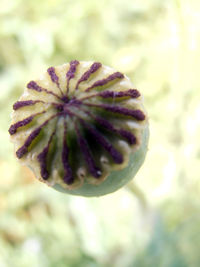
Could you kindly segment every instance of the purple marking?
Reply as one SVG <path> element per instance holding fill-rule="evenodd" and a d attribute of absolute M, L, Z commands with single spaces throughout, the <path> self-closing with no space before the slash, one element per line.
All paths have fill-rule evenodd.
<path fill-rule="evenodd" d="M 123 129 L 119 129 L 118 132 L 122 137 L 126 138 L 131 145 L 136 144 L 136 138 L 132 133 L 128 131 Z"/>
<path fill-rule="evenodd" d="M 112 132 L 114 132 L 118 134 L 124 138 L 128 140 L 129 144 L 136 144 L 136 137 L 130 132 L 126 130 L 122 129 L 117 129 L 108 121 L 107 120 L 100 117 L 95 117 L 93 116 L 96 121 L 103 127 Z"/>
<path fill-rule="evenodd" d="M 136 98 L 140 96 L 140 94 L 138 90 L 134 89 L 130 89 L 126 91 L 115 92 L 113 91 L 105 91 L 101 92 L 96 96 L 100 96 L 104 98 L 114 98 L 127 97 Z"/>
<path fill-rule="evenodd" d="M 45 112 L 47 111 L 42 111 L 44 112 L 37 113 L 30 116 L 20 121 L 19 121 L 16 123 L 10 126 L 9 131 L 10 135 L 12 135 L 16 133 L 18 128 L 22 127 L 30 123 L 34 118 L 36 116 Z"/>
<path fill-rule="evenodd" d="M 64 103 L 68 103 L 69 102 L 69 98 L 67 96 L 63 96 L 61 99 Z"/>
<path fill-rule="evenodd" d="M 102 117 L 93 116 L 94 119 L 103 127 L 112 132 L 116 132 L 116 130 L 110 122 L 105 119 L 101 118 Z"/>
<path fill-rule="evenodd" d="M 53 83 L 59 84 L 59 79 L 55 72 L 55 68 L 53 67 L 49 67 L 47 70 L 48 74 L 49 74 L 51 79 Z"/>
<path fill-rule="evenodd" d="M 130 116 L 134 118 L 139 121 L 141 121 L 145 120 L 145 116 L 143 112 L 141 110 L 137 109 L 138 110 L 133 110 L 126 108 L 118 106 L 113 106 L 106 104 L 96 104 L 86 103 L 82 103 L 83 105 L 90 106 L 94 107 L 101 108 L 114 113 L 118 113 L 126 116 Z"/>
<path fill-rule="evenodd" d="M 74 96 L 69 102 L 69 105 L 76 105 L 74 106 L 79 105 L 83 104 L 82 103 L 82 101 L 80 101 L 80 100 L 75 98 Z"/>
<path fill-rule="evenodd" d="M 75 123 L 75 126 L 77 137 L 81 151 L 84 157 L 84 159 L 88 167 L 89 171 L 93 177 L 98 178 L 100 177 L 102 173 L 101 171 L 96 165 L 92 156 L 92 154 L 89 147 L 87 142 L 81 135 Z"/>
<path fill-rule="evenodd" d="M 63 93 L 60 87 L 59 81 L 59 77 L 56 75 L 55 68 L 53 67 L 51 67 L 47 69 L 47 71 L 52 81 L 52 82 L 56 84 L 59 90 L 63 97 Z"/>
<path fill-rule="evenodd" d="M 76 85 L 76 90 L 77 90 L 80 83 L 84 81 L 88 80 L 91 75 L 92 74 L 96 72 L 102 65 L 101 63 L 96 62 L 94 63 L 90 66 L 89 70 L 84 73 L 78 81 Z"/>
<path fill-rule="evenodd" d="M 67 143 L 66 136 L 67 138 L 67 129 L 66 122 L 64 122 L 64 127 L 63 144 L 62 157 L 62 161 L 64 169 L 64 177 L 63 179 L 66 184 L 71 185 L 74 181 L 74 179 L 71 167 L 69 163 L 69 149 Z"/>
<path fill-rule="evenodd" d="M 38 136 L 42 129 L 42 127 L 43 127 L 52 119 L 61 114 L 62 113 L 58 113 L 53 115 L 37 128 L 28 136 L 23 146 L 19 148 L 16 152 L 16 154 L 19 159 L 23 157 L 28 151 L 28 148 L 36 137 Z"/>
<path fill-rule="evenodd" d="M 47 169 L 47 165 L 46 160 L 47 162 L 47 157 L 49 150 L 50 144 L 52 140 L 54 135 L 55 135 L 55 129 L 54 131 L 51 135 L 49 139 L 48 143 L 45 148 L 44 148 L 40 154 L 38 154 L 37 158 L 39 162 L 41 170 L 40 173 L 41 173 L 41 177 L 45 180 L 47 180 L 49 177 L 49 173 Z"/>
<path fill-rule="evenodd" d="M 42 91 L 42 87 L 40 87 L 35 81 L 31 81 L 27 84 L 27 88 L 30 89 L 40 92 Z"/>
<path fill-rule="evenodd" d="M 101 80 L 96 81 L 96 82 L 85 90 L 85 92 L 87 92 L 92 89 L 99 86 L 103 86 L 112 81 L 116 79 L 123 79 L 124 77 L 124 75 L 123 74 L 119 72 L 116 72 L 110 75 L 106 78 Z"/>
<path fill-rule="evenodd" d="M 17 150 L 16 154 L 19 159 L 23 157 L 28 151 L 28 148 L 29 146 L 33 141 L 39 134 L 41 131 L 42 127 L 41 126 L 37 128 L 29 135 L 29 136 L 26 140 L 23 146 Z"/>
<path fill-rule="evenodd" d="M 79 61 L 75 60 L 74 60 L 70 62 L 70 67 L 67 73 L 66 72 L 66 77 L 69 79 L 74 78 L 77 65 L 79 64 Z"/>
<path fill-rule="evenodd" d="M 13 105 L 13 109 L 16 110 L 23 107 L 36 104 L 37 103 L 45 103 L 42 101 L 38 100 L 32 101 L 34 100 L 27 100 L 25 101 L 18 101 Z"/>
<path fill-rule="evenodd" d="M 82 124 L 86 126 L 89 131 L 93 136 L 97 142 L 97 143 L 101 144 L 102 147 L 110 154 L 113 159 L 115 163 L 120 164 L 123 162 L 123 158 L 119 151 L 117 151 L 109 141 L 94 128 L 87 124 L 82 120 L 81 119 Z"/>
<path fill-rule="evenodd" d="M 54 107 L 60 112 L 63 112 L 64 108 L 64 105 L 62 104 L 58 104 Z"/>
<path fill-rule="evenodd" d="M 10 126 L 9 131 L 10 135 L 12 135 L 16 133 L 18 128 L 21 127 L 22 127 L 28 124 L 33 120 L 34 116 L 31 116 L 27 118 L 14 124 Z"/>
<path fill-rule="evenodd" d="M 67 84 L 67 94 L 69 90 L 69 83 L 70 79 L 74 78 L 77 66 L 79 63 L 79 62 L 80 61 L 74 60 L 70 62 L 70 67 L 67 73 L 66 72 Z"/>
<path fill-rule="evenodd" d="M 105 91 L 91 95 L 84 97 L 78 100 L 84 100 L 95 97 L 100 97 L 98 96 L 105 98 L 116 98 L 125 97 L 138 98 L 140 95 L 139 91 L 135 89 L 128 89 L 130 90 L 117 92 L 113 91 Z"/>
<path fill-rule="evenodd" d="M 23 157 L 25 153 L 26 154 L 28 151 L 28 147 L 24 146 L 21 147 L 21 148 L 17 150 L 16 154 L 19 159 Z"/>
<path fill-rule="evenodd" d="M 37 91 L 38 92 L 44 92 L 48 94 L 50 94 L 54 96 L 60 100 L 62 99 L 58 96 L 58 95 L 53 92 L 41 87 L 42 86 L 39 86 L 35 81 L 31 81 L 27 84 L 27 88 L 33 90 Z"/>

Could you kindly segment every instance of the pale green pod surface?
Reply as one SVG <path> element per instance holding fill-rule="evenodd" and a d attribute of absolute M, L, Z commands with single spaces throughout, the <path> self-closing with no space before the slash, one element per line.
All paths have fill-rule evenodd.
<path fill-rule="evenodd" d="M 133 85 L 127 76 L 109 67 L 104 66 L 98 62 L 81 62 L 74 60 L 69 63 L 54 67 L 50 67 L 38 80 L 30 81 L 22 96 L 13 106 L 12 123 L 9 129 L 11 140 L 15 146 L 15 153 L 20 162 L 30 167 L 38 179 L 56 190 L 70 194 L 85 196 L 99 196 L 114 192 L 132 179 L 144 161 L 147 150 L 149 134 L 147 116 L 143 106 L 141 94 Z"/>

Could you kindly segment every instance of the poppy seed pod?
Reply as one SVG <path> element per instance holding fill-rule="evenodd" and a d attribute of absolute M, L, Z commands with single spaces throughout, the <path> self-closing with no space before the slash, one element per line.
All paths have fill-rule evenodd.
<path fill-rule="evenodd" d="M 89 62 L 73 60 L 69 63 L 47 69 L 40 79 L 29 82 L 22 96 L 13 106 L 12 123 L 9 129 L 11 140 L 15 146 L 15 153 L 20 162 L 28 166 L 39 180 L 59 191 L 71 194 L 85 196 L 101 196 L 115 191 L 124 185 L 133 178 L 145 159 L 149 137 L 147 115 L 143 106 L 141 94 L 134 87 L 129 78 L 123 74 L 98 62 Z"/>

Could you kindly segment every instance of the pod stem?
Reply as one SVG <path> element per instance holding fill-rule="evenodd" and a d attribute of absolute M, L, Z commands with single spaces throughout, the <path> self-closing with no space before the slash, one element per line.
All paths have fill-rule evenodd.
<path fill-rule="evenodd" d="M 146 198 L 144 193 L 140 188 L 135 182 L 131 181 L 132 182 L 128 183 L 127 187 L 126 187 L 132 195 L 134 195 L 138 200 L 141 205 L 141 206 L 145 212 L 146 211 L 147 211 L 149 207 L 148 200 Z"/>

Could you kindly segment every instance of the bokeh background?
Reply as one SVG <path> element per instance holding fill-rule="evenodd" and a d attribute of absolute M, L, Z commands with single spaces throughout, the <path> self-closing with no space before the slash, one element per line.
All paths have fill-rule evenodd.
<path fill-rule="evenodd" d="M 0 267 L 158 267 L 200 267 L 200 261 L 200 46 L 200 0 L 133 0 L 10 0 L 0 0 Z M 151 134 L 148 153 L 145 162 L 132 183 L 115 193 L 99 198 L 85 198 L 66 195 L 57 192 L 38 182 L 27 168 L 20 166 L 14 155 L 13 147 L 9 140 L 8 131 L 13 104 L 22 93 L 27 82 L 35 78 L 49 66 L 62 64 L 73 59 L 99 61 L 127 74 L 144 96 L 145 106 L 149 114 L 150 130 Z"/>

